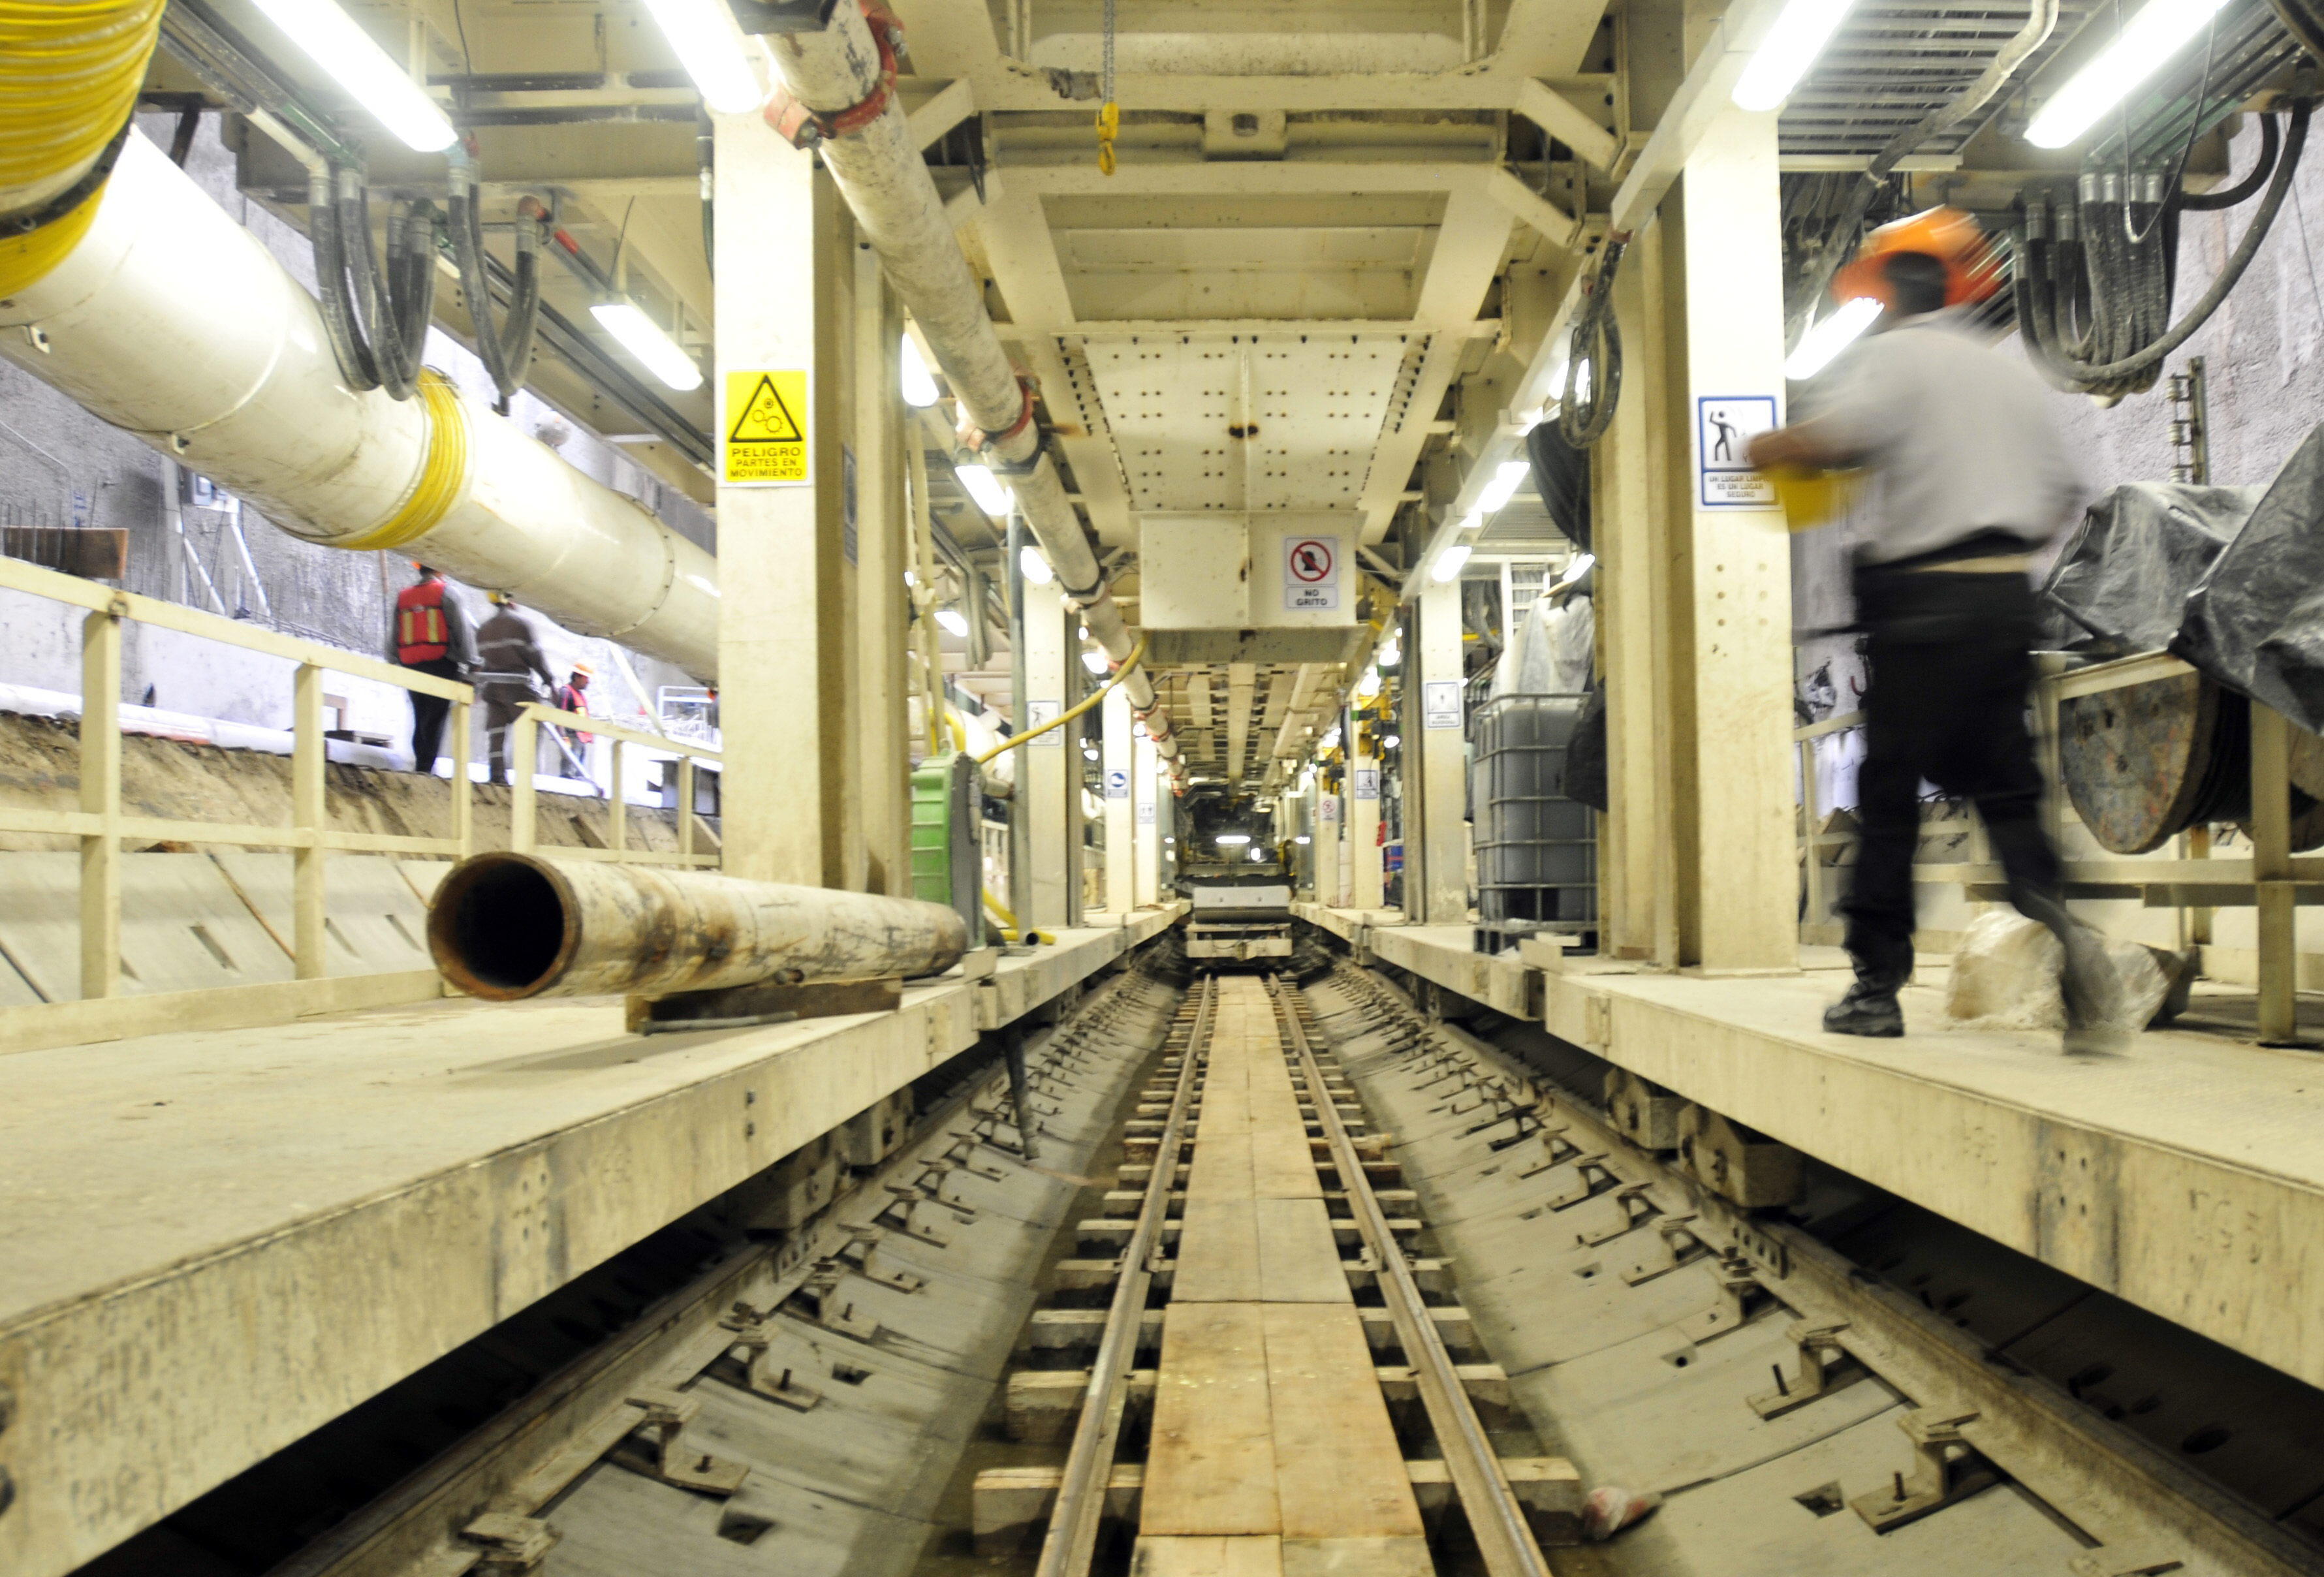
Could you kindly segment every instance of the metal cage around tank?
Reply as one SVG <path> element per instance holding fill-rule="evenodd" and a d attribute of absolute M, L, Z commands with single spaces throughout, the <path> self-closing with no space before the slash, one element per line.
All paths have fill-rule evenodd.
<path fill-rule="evenodd" d="M 1583 932 L 1595 929 L 1597 918 L 1597 833 L 1591 808 L 1563 793 L 1566 757 L 1588 697 L 1581 693 L 1507 695 L 1485 702 L 1472 715 L 1472 782 L 1480 949 L 1492 953 L 1512 948 L 1522 936 L 1540 931 Z"/>

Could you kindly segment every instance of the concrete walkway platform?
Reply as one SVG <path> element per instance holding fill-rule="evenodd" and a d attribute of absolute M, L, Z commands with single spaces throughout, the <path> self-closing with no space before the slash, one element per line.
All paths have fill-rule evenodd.
<path fill-rule="evenodd" d="M 618 999 L 574 999 L 494 1006 L 457 999 L 319 1018 L 263 1029 L 195 1031 L 0 1056 L 0 1380 L 17 1410 L 0 1447 L 17 1499 L 0 1525 L 0 1571 L 57 1570 L 89 1558 L 481 1333 L 595 1264 L 761 1170 L 1161 932 L 1183 912 L 1174 905 L 1076 930 L 973 982 L 954 975 L 908 990 L 899 1011 L 646 1039 L 624 1034 Z"/>
<path fill-rule="evenodd" d="M 1895 1041 L 1823 1034 L 1820 1014 L 1844 984 L 1836 969 L 1744 980 L 1539 967 L 1510 954 L 1489 959 L 1471 953 L 1465 927 L 1384 926 L 1302 905 L 1303 917 L 1360 945 L 1374 958 L 1505 1010 L 1523 1000 L 1552 1034 L 1800 1150 L 2314 1385 L 2324 1384 L 2324 1056 L 2181 1030 L 2149 1031 L 2113 1055 L 2067 1057 L 2056 1034 L 1976 1032 L 1942 1028 L 1941 975 L 1926 968 L 1904 999 L 1909 1034 Z"/>

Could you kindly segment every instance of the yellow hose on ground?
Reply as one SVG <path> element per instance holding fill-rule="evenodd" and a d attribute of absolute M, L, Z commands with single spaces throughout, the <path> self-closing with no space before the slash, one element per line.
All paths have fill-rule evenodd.
<path fill-rule="evenodd" d="M 159 32 L 164 0 L 87 0 L 61 5 L 42 0 L 0 0 L 0 207 L 13 212 L 42 206 L 62 194 L 106 149 L 130 116 Z M 29 233 L 0 236 L 0 299 L 9 298 L 42 278 L 80 242 L 95 217 L 101 185 L 69 210 Z"/>
<path fill-rule="evenodd" d="M 1000 903 L 990 889 L 981 889 L 983 906 L 1002 923 L 1004 940 L 1016 941 L 1022 928 L 1010 910 Z M 1031 944 L 1043 945 L 1055 942 L 1055 936 L 1035 930 L 1024 933 L 1024 939 Z"/>
<path fill-rule="evenodd" d="M 1147 647 L 1147 640 L 1143 635 L 1127 659 L 1104 686 L 1077 705 L 1041 725 L 1009 738 L 991 751 L 977 758 L 976 764 L 981 767 L 1010 750 L 1016 749 L 1086 713 L 1128 677 L 1139 664 Z"/>

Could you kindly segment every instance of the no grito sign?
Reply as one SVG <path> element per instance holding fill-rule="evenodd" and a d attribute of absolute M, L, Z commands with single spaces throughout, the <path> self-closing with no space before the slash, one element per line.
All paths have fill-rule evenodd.
<path fill-rule="evenodd" d="M 724 378 L 720 480 L 727 484 L 802 485 L 812 483 L 808 378 L 806 369 L 754 369 L 726 372 Z"/>
<path fill-rule="evenodd" d="M 1286 611 L 1332 612 L 1340 608 L 1340 538 L 1336 536 L 1302 535 L 1284 538 L 1284 606 Z"/>

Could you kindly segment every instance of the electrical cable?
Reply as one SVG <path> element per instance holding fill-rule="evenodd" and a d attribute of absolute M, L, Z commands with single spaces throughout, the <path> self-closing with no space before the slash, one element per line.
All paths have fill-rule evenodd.
<path fill-rule="evenodd" d="M 2207 193 L 2181 192 L 2179 201 L 2181 211 L 2216 211 L 2235 208 L 2260 190 L 2273 171 L 2280 149 L 2280 134 L 2275 118 L 2270 115 L 2259 117 L 2261 145 L 2253 169 L 2235 184 Z"/>
<path fill-rule="evenodd" d="M 1100 703 L 1108 693 L 1124 681 L 1141 661 L 1148 644 L 1143 636 L 1106 684 L 1079 703 L 1042 724 L 1010 737 L 991 750 L 975 758 L 975 764 L 981 768 L 999 757 L 1085 714 Z"/>
<path fill-rule="evenodd" d="M 2278 216 L 2304 149 L 2314 100 L 2295 98 L 2265 194 L 2237 245 L 2203 296 L 2176 325 L 2147 332 L 2158 320 L 2167 322 L 2170 269 L 2166 258 L 2141 269 L 2130 252 L 2127 229 L 2116 229 L 2111 213 L 2080 224 L 2091 320 L 2089 332 L 2076 333 L 2064 319 L 2057 293 L 2062 282 L 2071 286 L 2071 257 L 2062 222 L 2055 240 L 2029 208 L 2015 280 L 2019 318 L 2035 364 L 2059 386 L 2107 396 L 2150 386 L 2163 360 L 2207 321 L 2239 281 Z M 2108 208 L 2102 184 L 2094 202 L 2089 189 L 2096 177 L 2083 177 L 2083 207 Z M 2159 254 L 2175 253 L 2175 224 L 2163 224 Z M 2133 294 L 2126 318 L 2120 301 L 2123 293 Z M 2127 281 L 2121 276 L 2135 270 L 2143 277 Z"/>
<path fill-rule="evenodd" d="M 538 204 L 527 199 L 520 204 L 515 221 L 515 263 L 511 298 L 503 320 L 495 327 L 483 233 L 479 172 L 470 153 L 456 144 L 450 164 L 447 217 L 462 296 L 471 321 L 475 346 L 499 396 L 497 405 L 504 415 L 509 401 L 525 384 L 535 342 L 540 299 L 540 246 L 542 219 Z"/>
<path fill-rule="evenodd" d="M 1623 358 L 1618 318 L 1612 305 L 1612 286 L 1628 240 L 1628 235 L 1610 235 L 1595 273 L 1584 287 L 1586 300 L 1570 333 L 1565 383 L 1561 392 L 1558 420 L 1560 434 L 1572 448 L 1587 448 L 1605 434 L 1618 408 L 1622 379 Z M 1588 394 L 1582 394 L 1586 372 Z"/>
<path fill-rule="evenodd" d="M 2125 205 L 2126 236 L 2134 246 L 2143 244 L 2172 210 L 2168 195 L 2180 191 L 2191 152 L 2203 129 L 2201 111 L 2209 92 L 2216 54 L 2217 14 L 2215 10 L 2206 23 L 2206 43 L 2203 62 L 2190 115 L 2190 125 L 2176 163 L 2162 189 L 2165 197 L 2146 233 L 2141 234 L 2131 226 L 2129 203 Z M 2125 188 L 2127 194 L 2133 172 L 2133 155 L 2127 94 L 2121 102 L 2120 115 Z M 2116 0 L 2117 42 L 2121 32 L 2121 0 Z"/>

